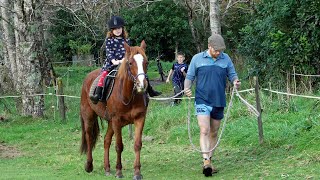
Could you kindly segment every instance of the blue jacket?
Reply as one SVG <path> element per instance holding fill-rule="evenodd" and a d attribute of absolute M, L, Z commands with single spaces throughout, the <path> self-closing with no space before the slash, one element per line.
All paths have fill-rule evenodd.
<path fill-rule="evenodd" d="M 187 72 L 188 68 L 188 65 L 184 63 L 180 64 L 177 62 L 172 65 L 173 76 L 172 77 L 172 81 L 176 84 L 182 87 L 183 87 L 183 82 L 184 84 L 185 77 L 181 71 L 181 68 L 185 67 L 185 70 L 183 71 Z"/>
<path fill-rule="evenodd" d="M 106 70 L 109 71 L 115 67 L 116 66 L 112 64 L 111 59 L 120 60 L 124 57 L 125 53 L 124 42 L 128 43 L 129 45 L 129 40 L 121 37 L 110 37 L 106 39 L 106 59 L 102 68 L 102 70 Z"/>
<path fill-rule="evenodd" d="M 227 77 L 231 82 L 238 78 L 233 64 L 228 54 L 222 52 L 215 61 L 211 56 L 210 57 L 207 51 L 194 55 L 189 66 L 186 78 L 192 81 L 196 79 L 196 85 L 195 100 L 196 104 L 205 104 L 212 107 L 226 107 L 226 94 L 225 96 L 226 81 Z"/>

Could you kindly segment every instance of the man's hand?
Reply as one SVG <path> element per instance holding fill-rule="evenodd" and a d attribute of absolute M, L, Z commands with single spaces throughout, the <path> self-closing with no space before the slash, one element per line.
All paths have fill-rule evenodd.
<path fill-rule="evenodd" d="M 237 90 L 238 88 L 239 90 L 239 88 L 241 84 L 241 82 L 237 79 L 233 81 L 234 88 L 235 86 Z"/>
<path fill-rule="evenodd" d="M 193 96 L 192 95 L 192 93 L 191 89 L 187 88 L 185 88 L 185 95 L 189 97 Z"/>
<path fill-rule="evenodd" d="M 169 83 L 170 81 L 168 77 L 166 80 L 166 83 Z"/>

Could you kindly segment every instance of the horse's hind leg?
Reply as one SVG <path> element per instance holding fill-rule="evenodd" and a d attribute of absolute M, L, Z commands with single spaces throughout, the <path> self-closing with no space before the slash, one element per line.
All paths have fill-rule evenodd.
<path fill-rule="evenodd" d="M 81 146 L 82 152 L 86 152 L 87 158 L 87 160 L 85 164 L 85 168 L 86 172 L 92 172 L 93 168 L 93 162 L 92 151 L 96 143 L 99 133 L 99 126 L 97 118 L 97 115 L 90 109 L 86 109 L 86 111 L 82 111 L 81 113 L 82 127 L 82 148 Z M 91 110 L 91 112 L 87 112 L 90 111 Z"/>
<path fill-rule="evenodd" d="M 108 128 L 105 136 L 104 143 L 104 163 L 105 175 L 107 176 L 111 175 L 110 168 L 110 161 L 109 157 L 110 147 L 112 141 L 112 137 L 114 133 L 114 130 L 113 132 L 111 121 L 108 121 Z"/>
<path fill-rule="evenodd" d="M 140 159 L 140 154 L 142 146 L 142 133 L 144 125 L 144 119 L 139 119 L 134 122 L 135 126 L 135 130 L 134 145 L 135 156 L 134 167 L 134 175 L 133 179 L 136 180 L 141 180 L 142 178 L 141 172 L 140 170 L 141 166 Z"/>
<path fill-rule="evenodd" d="M 117 154 L 116 171 L 116 177 L 119 178 L 123 178 L 122 169 L 121 156 L 123 149 L 122 135 L 121 128 L 122 128 L 118 121 L 114 119 L 113 118 L 112 126 L 116 138 L 116 142 L 115 146 Z"/>

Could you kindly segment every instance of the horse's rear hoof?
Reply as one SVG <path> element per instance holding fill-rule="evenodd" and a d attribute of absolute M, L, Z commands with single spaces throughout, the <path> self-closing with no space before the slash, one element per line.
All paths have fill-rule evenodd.
<path fill-rule="evenodd" d="M 116 175 L 116 178 L 123 178 L 125 177 L 121 174 L 122 175 Z"/>
<path fill-rule="evenodd" d="M 85 166 L 85 171 L 89 173 L 91 173 L 93 170 L 93 164 L 91 163 L 86 163 Z"/>
<path fill-rule="evenodd" d="M 133 178 L 133 180 L 142 180 L 143 178 L 143 176 L 141 175 L 135 175 Z"/>
<path fill-rule="evenodd" d="M 111 176 L 112 175 L 111 172 L 107 171 L 105 172 L 105 176 Z"/>

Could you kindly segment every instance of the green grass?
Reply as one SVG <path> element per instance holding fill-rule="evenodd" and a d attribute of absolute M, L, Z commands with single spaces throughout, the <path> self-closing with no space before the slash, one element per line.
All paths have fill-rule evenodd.
<path fill-rule="evenodd" d="M 220 144 L 214 155 L 214 164 L 220 171 L 211 178 L 219 179 L 320 179 L 320 118 L 319 114 L 320 108 L 319 101 L 301 98 L 293 98 L 289 103 L 278 100 L 275 95 L 272 100 L 267 94 L 262 93 L 264 143 L 260 146 L 258 138 L 257 120 L 236 97 Z M 101 137 L 94 151 L 94 170 L 91 174 L 84 172 L 85 155 L 80 155 L 79 151 L 81 132 L 81 128 L 79 120 L 79 98 L 66 98 L 67 112 L 67 123 L 62 123 L 57 109 L 55 96 L 46 96 L 46 110 L 44 119 L 35 119 L 15 115 L 13 99 L 0 100 L 0 114 L 5 117 L 6 121 L 0 123 L 0 142 L 8 147 L 13 147 L 21 153 L 17 157 L 0 157 L 1 179 L 115 179 L 115 176 L 109 177 L 104 176 L 103 163 L 103 142 Z M 153 141 L 144 141 L 141 156 L 142 172 L 144 179 L 209 179 L 202 176 L 201 168 L 201 155 L 193 149 L 189 142 L 187 123 L 188 103 L 192 103 L 191 132 L 194 145 L 199 146 L 199 139 L 197 122 L 193 112 L 193 103 L 186 100 L 179 105 L 171 107 L 169 101 L 159 101 L 151 100 L 149 106 L 144 132 L 144 136 L 152 137 Z M 65 85 L 64 92 L 69 95 L 80 96 L 80 90 L 83 79 L 88 72 L 95 68 L 81 67 L 74 68 L 67 74 L 68 68 L 60 67 L 55 69 L 63 79 Z M 123 165 L 124 179 L 132 179 L 134 155 L 133 150 L 133 141 L 129 139 L 128 128 L 123 128 L 124 140 Z M 172 96 L 172 85 L 163 83 L 154 87 L 164 93 L 163 97 Z M 111 151 L 111 165 L 113 175 L 115 171 L 115 153 L 113 141 Z M 242 93 L 241 95 L 252 104 L 254 104 L 254 94 Z M 102 138 L 106 130 L 106 123 L 101 131 Z M 53 92 L 53 88 L 48 88 L 46 93 Z M 152 77 L 155 79 L 160 77 L 155 73 Z M 0 151 L 0 155 L 5 152 Z"/>

